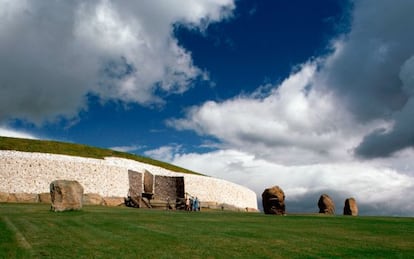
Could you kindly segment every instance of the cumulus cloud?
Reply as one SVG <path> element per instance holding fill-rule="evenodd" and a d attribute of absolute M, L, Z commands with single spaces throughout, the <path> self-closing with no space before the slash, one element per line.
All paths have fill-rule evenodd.
<path fill-rule="evenodd" d="M 357 154 L 367 158 L 386 157 L 396 152 L 404 149 L 408 147 L 414 147 L 414 122 L 413 118 L 414 108 L 414 98 L 410 98 L 404 106 L 402 110 L 395 112 L 392 116 L 394 124 L 390 131 L 381 128 L 376 130 L 363 138 L 362 142 L 356 149 Z"/>
<path fill-rule="evenodd" d="M 163 161 L 172 161 L 175 155 L 176 154 L 180 152 L 181 148 L 181 146 L 179 145 L 171 145 L 167 146 L 162 146 L 156 149 L 150 150 L 145 151 L 144 154 L 145 155 L 152 158 Z"/>
<path fill-rule="evenodd" d="M 413 21 L 414 1 L 368 1 L 355 1 L 350 32 L 332 41 L 332 53 L 312 60 L 302 65 L 280 84 L 257 88 L 257 92 L 247 95 L 241 95 L 221 102 L 211 101 L 188 109 L 184 117 L 169 120 L 166 124 L 179 130 L 192 130 L 203 136 L 214 137 L 220 146 L 217 151 L 201 154 L 175 154 L 171 161 L 182 166 L 251 187 L 260 196 L 263 189 L 272 185 L 280 185 L 287 192 L 288 202 L 295 211 L 315 211 L 317 197 L 324 192 L 332 193 L 340 211 L 345 198 L 353 196 L 358 200 L 363 214 L 414 215 L 414 208 L 409 198 L 413 195 L 414 177 L 414 140 L 414 121 L 412 117 L 414 110 L 413 92 L 414 86 L 414 34 L 410 33 Z"/>
<path fill-rule="evenodd" d="M 395 1 L 355 1 L 351 28 L 349 32 L 332 41 L 332 53 L 308 62 L 279 85 L 273 85 L 273 90 L 267 93 L 254 93 L 249 96 L 241 96 L 222 102 L 209 101 L 200 106 L 189 109 L 184 118 L 169 120 L 167 124 L 180 130 L 193 130 L 202 135 L 215 136 L 224 146 L 247 150 L 260 157 L 264 157 L 284 163 L 311 163 L 350 158 L 350 152 L 365 158 L 386 157 L 400 150 L 414 146 L 414 121 L 411 117 L 414 111 L 414 55 L 414 35 L 410 32 L 413 19 L 414 3 L 403 0 Z"/>
<path fill-rule="evenodd" d="M 168 120 L 167 124 L 180 130 L 193 130 L 202 135 L 214 136 L 222 142 L 224 147 L 231 147 L 248 151 L 258 157 L 284 164 L 308 164 L 347 159 L 351 151 L 359 142 L 362 136 L 370 131 L 373 126 L 381 125 L 388 126 L 382 121 L 374 121 L 366 125 L 355 124 L 351 115 L 339 105 L 337 98 L 329 92 L 324 92 L 312 87 L 316 73 L 317 61 L 307 63 L 280 84 L 272 87 L 271 91 L 265 94 L 257 92 L 247 96 L 240 96 L 220 103 L 212 101 L 207 102 L 200 106 L 189 108 L 185 118 Z"/>
<path fill-rule="evenodd" d="M 203 154 L 175 154 L 171 162 L 180 166 L 184 166 L 189 169 L 231 181 L 248 187 L 255 191 L 259 198 L 265 188 L 278 184 L 286 193 L 287 210 L 291 212 L 317 212 L 317 203 L 319 196 L 323 193 L 327 193 L 334 199 L 337 210 L 337 214 L 341 214 L 345 199 L 351 197 L 355 197 L 358 203 L 361 215 L 414 215 L 414 207 L 410 199 L 414 193 L 414 177 L 402 174 L 395 170 L 384 167 L 377 164 L 356 162 L 349 163 L 331 163 L 296 166 L 286 166 L 260 159 L 250 154 L 241 151 L 231 150 L 221 150 Z"/>
<path fill-rule="evenodd" d="M 165 1 L 113 1 L 107 0 L 79 1 L 47 1 L 1 0 L 0 5 L 0 76 L 0 120 L 4 121 L 11 118 L 21 118 L 36 122 L 55 118 L 59 116 L 74 117 L 81 109 L 86 109 L 86 95 L 92 93 L 104 100 L 112 99 L 145 105 L 163 103 L 162 96 L 156 93 L 168 94 L 185 92 L 190 86 L 192 81 L 204 76 L 204 72 L 194 66 L 190 53 L 178 45 L 173 35 L 174 26 L 181 25 L 199 29 L 205 28 L 208 24 L 228 17 L 234 7 L 233 0 L 217 0 L 195 1 L 187 0 Z"/>
<path fill-rule="evenodd" d="M 320 83 L 340 97 L 341 101 L 360 123 L 380 119 L 384 119 L 395 125 L 391 129 L 377 128 L 370 134 L 366 136 L 356 150 L 357 154 L 364 157 L 388 156 L 397 151 L 414 145 L 414 123 L 409 114 L 414 113 L 413 97 L 414 82 L 413 78 L 414 70 L 414 37 L 411 26 L 414 22 L 412 14 L 414 10 L 414 2 L 403 0 L 392 1 L 382 0 L 370 0 L 366 1 L 354 1 L 353 19 L 351 32 L 335 43 L 335 52 L 324 64 L 319 75 Z"/>

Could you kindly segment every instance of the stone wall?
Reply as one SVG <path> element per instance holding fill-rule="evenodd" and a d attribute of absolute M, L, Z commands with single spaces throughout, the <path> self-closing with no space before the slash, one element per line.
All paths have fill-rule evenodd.
<path fill-rule="evenodd" d="M 103 196 L 118 196 L 122 197 L 127 195 L 129 187 L 128 174 L 126 169 L 119 166 L 109 164 L 104 160 L 57 155 L 36 153 L 5 151 L 0 151 L 0 191 L 12 193 L 44 193 L 50 191 L 50 183 L 55 180 L 65 179 L 66 180 L 76 180 L 80 182 L 84 188 L 85 193 L 97 193 Z"/>
<path fill-rule="evenodd" d="M 163 201 L 169 200 L 175 202 L 177 198 L 184 198 L 184 177 L 161 176 L 157 175 L 156 177 L 155 175 L 154 194 L 154 199 L 161 200 L 165 200 Z"/>
<path fill-rule="evenodd" d="M 175 176 L 179 176 L 184 177 L 185 192 L 198 197 L 201 202 L 213 202 L 227 204 L 242 208 L 250 208 L 257 209 L 257 205 L 256 194 L 248 188 L 220 179 L 210 177 L 173 172 L 169 170 L 148 164 L 126 159 L 110 157 L 103 159 L 94 159 L 52 154 L 21 152 L 13 151 L 0 151 L 0 192 L 11 193 L 42 193 L 49 192 L 49 185 L 54 180 L 62 179 L 79 181 L 84 188 L 84 193 L 96 193 L 104 197 L 116 196 L 119 197 L 127 197 L 129 189 L 129 177 L 128 170 L 144 173 L 147 171 L 154 175 Z"/>

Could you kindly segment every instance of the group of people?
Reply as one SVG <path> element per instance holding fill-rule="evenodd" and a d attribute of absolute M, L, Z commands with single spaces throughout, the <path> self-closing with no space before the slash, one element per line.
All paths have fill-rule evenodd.
<path fill-rule="evenodd" d="M 186 198 L 186 206 L 185 206 L 187 211 L 200 211 L 200 202 L 197 197 L 190 196 Z"/>

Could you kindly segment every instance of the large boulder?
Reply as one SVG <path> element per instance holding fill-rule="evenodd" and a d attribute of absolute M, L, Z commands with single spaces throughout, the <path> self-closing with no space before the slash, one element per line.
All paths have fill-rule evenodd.
<path fill-rule="evenodd" d="M 278 186 L 273 186 L 273 187 L 265 189 L 263 193 L 262 194 L 262 199 L 263 207 L 265 214 L 285 215 L 285 195 L 282 189 Z"/>
<path fill-rule="evenodd" d="M 322 194 L 320 197 L 318 202 L 319 212 L 320 213 L 331 215 L 334 215 L 335 213 L 335 206 L 333 200 L 326 194 Z"/>
<path fill-rule="evenodd" d="M 358 209 L 356 201 L 354 198 L 347 198 L 345 201 L 345 203 L 343 213 L 345 215 L 357 216 L 358 214 Z"/>
<path fill-rule="evenodd" d="M 53 211 L 81 210 L 82 206 L 83 192 L 83 188 L 78 181 L 60 180 L 56 180 L 51 183 L 50 186 L 51 204 L 52 202 L 51 209 Z"/>

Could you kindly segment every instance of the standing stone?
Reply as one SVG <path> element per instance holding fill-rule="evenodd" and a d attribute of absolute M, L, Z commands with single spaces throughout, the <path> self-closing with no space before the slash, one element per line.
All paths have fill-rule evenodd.
<path fill-rule="evenodd" d="M 345 200 L 345 203 L 343 213 L 345 215 L 357 216 L 358 214 L 358 209 L 356 201 L 354 198 L 349 198 Z"/>
<path fill-rule="evenodd" d="M 51 209 L 53 211 L 81 210 L 82 206 L 83 192 L 83 187 L 77 181 L 61 180 L 56 180 L 51 183 L 50 186 L 51 204 L 52 202 Z"/>
<path fill-rule="evenodd" d="M 333 200 L 326 194 L 322 194 L 320 197 L 318 202 L 319 212 L 320 213 L 331 215 L 334 215 L 335 213 L 335 206 Z"/>
<path fill-rule="evenodd" d="M 278 186 L 273 186 L 273 187 L 265 189 L 263 193 L 262 194 L 262 199 L 263 207 L 265 214 L 285 215 L 285 195 L 282 189 Z"/>
<path fill-rule="evenodd" d="M 153 187 L 154 189 L 154 175 L 149 172 L 150 171 L 144 170 L 144 193 L 152 193 L 154 192 Z"/>

